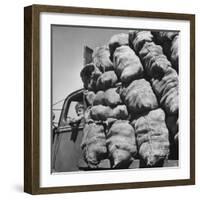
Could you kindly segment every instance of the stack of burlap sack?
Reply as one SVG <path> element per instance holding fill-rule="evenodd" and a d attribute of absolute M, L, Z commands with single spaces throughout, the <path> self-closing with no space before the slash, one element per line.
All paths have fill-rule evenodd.
<path fill-rule="evenodd" d="M 172 39 L 171 48 L 167 48 L 175 50 L 178 56 L 178 49 L 177 47 L 177 51 L 173 48 L 174 44 L 174 39 L 175 39 L 178 47 L 177 39 L 178 37 L 177 33 L 165 32 L 161 32 L 158 34 L 153 33 L 160 36 L 157 38 L 153 36 L 150 31 L 130 31 L 129 36 L 129 41 L 131 45 L 135 51 L 139 56 L 142 62 L 145 69 L 147 75 L 146 77 L 151 84 L 153 90 L 157 97 L 158 102 L 161 108 L 165 111 L 166 117 L 166 123 L 170 132 L 170 139 L 173 138 L 177 143 L 178 135 L 178 124 L 179 102 L 179 78 L 176 70 L 174 69 L 177 68 L 167 58 L 163 52 L 162 49 L 166 48 L 161 46 L 154 43 L 153 38 L 155 38 L 155 41 L 162 40 L 159 38 L 163 37 L 163 42 L 167 36 Z M 176 62 L 178 65 L 178 57 Z M 166 44 L 166 41 L 161 44 Z"/>
<path fill-rule="evenodd" d="M 93 63 L 87 64 L 81 72 L 81 76 L 85 87 L 88 91 L 86 95 L 86 99 L 88 106 L 86 124 L 84 131 L 84 135 L 82 143 L 82 147 L 85 159 L 89 167 L 96 168 L 102 159 L 109 158 L 111 163 L 112 168 L 119 168 L 128 166 L 132 160 L 137 151 L 134 130 L 128 121 L 129 117 L 126 105 L 123 103 L 119 93 L 119 88 L 120 82 L 113 64 L 110 58 L 110 51 L 108 47 L 104 46 L 95 49 L 93 53 Z"/>
<path fill-rule="evenodd" d="M 179 60 L 178 47 L 179 33 L 177 32 L 171 32 L 157 31 L 153 31 L 152 33 L 154 36 L 156 43 L 162 46 L 163 48 L 163 50 L 168 59 L 171 61 L 172 65 L 172 66 L 178 73 L 178 62 Z"/>
<path fill-rule="evenodd" d="M 128 168 L 135 157 L 139 157 L 144 162 L 146 166 L 152 167 L 157 165 L 157 163 L 166 159 L 170 153 L 170 143 L 172 136 L 177 139 L 178 125 L 178 76 L 171 63 L 164 54 L 161 46 L 155 44 L 153 40 L 154 37 L 150 31 L 138 31 L 132 30 L 127 34 L 123 33 L 113 36 L 110 40 L 108 46 L 104 46 L 96 48 L 93 53 L 93 63 L 87 64 L 81 72 L 81 77 L 86 90 L 85 99 L 88 108 L 85 117 L 86 124 L 83 131 L 84 135 L 81 146 L 82 147 L 85 160 L 90 168 L 97 168 L 102 159 L 109 158 L 112 168 Z"/>

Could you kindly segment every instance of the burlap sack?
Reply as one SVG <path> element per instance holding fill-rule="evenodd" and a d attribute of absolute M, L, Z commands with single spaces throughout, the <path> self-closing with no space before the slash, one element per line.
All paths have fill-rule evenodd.
<path fill-rule="evenodd" d="M 133 30 L 129 31 L 129 45 L 134 49 L 136 53 L 140 53 L 139 52 L 143 46 L 145 42 L 152 42 L 153 36 L 150 31 L 142 31 L 136 30 Z"/>
<path fill-rule="evenodd" d="M 114 71 L 108 71 L 104 73 L 99 76 L 97 81 L 96 84 L 96 89 L 99 90 L 106 90 L 115 86 L 118 80 L 117 76 Z"/>
<path fill-rule="evenodd" d="M 97 168 L 101 160 L 106 158 L 107 156 L 107 151 L 105 134 L 104 127 L 103 125 L 92 123 L 88 124 L 86 124 L 83 130 L 83 137 L 81 145 L 81 147 L 83 151 L 84 158 L 90 168 Z"/>
<path fill-rule="evenodd" d="M 121 97 L 127 107 L 129 112 L 131 115 L 143 113 L 157 108 L 158 106 L 157 100 L 155 95 L 153 91 L 149 82 L 144 79 L 140 79 L 132 82 L 127 88 L 123 88 L 121 91 Z"/>
<path fill-rule="evenodd" d="M 100 71 L 93 63 L 89 63 L 91 64 L 87 64 L 81 71 L 80 75 L 82 79 L 84 85 L 84 89 L 85 87 L 86 89 L 95 91 L 96 89 L 96 84 L 97 80 L 102 73 Z"/>
<path fill-rule="evenodd" d="M 120 119 L 124 120 L 128 119 L 129 115 L 127 109 L 128 108 L 124 105 L 119 105 L 114 108 L 113 109 L 108 106 L 98 105 L 97 105 L 90 108 L 90 112 L 88 116 L 93 120 L 96 121 L 108 121 L 110 117 L 111 118 L 116 119 Z"/>
<path fill-rule="evenodd" d="M 162 45 L 164 53 L 168 58 L 171 62 L 172 63 L 172 67 L 178 72 L 178 40 L 179 34 L 178 32 L 162 31 L 155 32 L 153 31 L 152 33 L 154 36 L 156 43 Z"/>
<path fill-rule="evenodd" d="M 112 118 L 113 116 L 112 109 L 110 107 L 101 105 L 95 105 L 97 106 L 93 106 L 90 111 L 90 115 L 93 120 L 98 121 L 105 121 L 109 118 Z"/>
<path fill-rule="evenodd" d="M 122 103 L 119 93 L 117 92 L 117 88 L 109 88 L 111 89 L 106 90 L 104 94 L 104 99 L 105 105 L 111 107 L 111 108 L 115 107 L 120 104 Z"/>
<path fill-rule="evenodd" d="M 179 57 L 179 50 L 178 45 L 179 35 L 177 35 L 177 37 L 176 35 L 172 41 L 171 50 L 170 48 L 171 52 L 171 59 L 172 65 L 176 71 L 178 71 Z"/>
<path fill-rule="evenodd" d="M 110 52 L 108 47 L 106 46 L 101 46 L 103 47 L 99 47 L 95 48 L 92 56 L 93 57 L 93 61 L 96 67 L 97 67 L 103 72 L 113 70 L 113 64 L 110 59 Z"/>
<path fill-rule="evenodd" d="M 127 107 L 124 105 L 119 105 L 117 106 L 113 109 L 112 114 L 113 118 L 117 119 L 126 120 L 128 119 L 129 115 L 128 114 Z"/>
<path fill-rule="evenodd" d="M 171 67 L 171 63 L 168 61 L 167 57 L 163 54 L 162 47 L 159 45 L 157 45 L 153 42 L 145 42 L 139 54 L 140 57 L 144 66 L 145 71 L 148 76 L 152 78 L 153 77 L 159 78 L 163 76 L 169 67 Z"/>
<path fill-rule="evenodd" d="M 166 42 L 170 43 L 177 34 L 178 36 L 178 32 L 172 31 L 174 32 L 170 31 L 153 31 L 151 32 L 152 34 L 155 38 L 157 42 L 161 44 Z"/>
<path fill-rule="evenodd" d="M 121 46 L 125 46 L 123 45 L 127 46 L 129 45 L 128 36 L 129 38 L 128 34 L 122 33 L 118 34 L 117 34 L 113 36 L 112 36 L 109 42 L 109 48 L 111 57 L 110 57 L 112 61 L 113 59 L 113 55 L 116 49 L 117 48 Z"/>
<path fill-rule="evenodd" d="M 169 153 L 169 136 L 165 121 L 165 114 L 163 110 L 161 109 L 156 109 L 143 116 L 140 117 L 132 122 L 133 125 L 135 129 L 136 138 L 138 146 L 139 152 L 140 157 L 142 158 L 146 165 L 150 167 L 155 166 L 161 161 L 162 161 L 168 157 Z"/>
<path fill-rule="evenodd" d="M 84 94 L 86 100 L 87 106 L 92 106 L 95 98 L 96 96 L 94 92 L 92 91 L 85 91 Z"/>
<path fill-rule="evenodd" d="M 158 98 L 161 105 L 168 115 L 176 115 L 178 114 L 179 106 L 179 88 L 178 84 L 179 84 L 177 72 L 172 68 L 168 68 L 167 72 L 165 74 L 162 79 L 151 79 L 152 87 Z"/>
<path fill-rule="evenodd" d="M 123 83 L 129 83 L 134 80 L 137 79 L 141 78 L 143 75 L 143 67 L 141 63 L 139 58 L 130 47 L 126 46 L 122 46 L 117 48 L 114 54 L 113 62 L 115 71 L 118 76 L 122 82 Z"/>
<path fill-rule="evenodd" d="M 109 152 L 109 156 L 111 160 L 112 168 L 127 168 L 130 164 L 132 162 L 133 158 L 137 151 L 135 136 L 135 133 L 133 128 L 129 123 L 129 121 L 117 120 L 112 126 L 109 131 L 107 135 L 107 139 L 106 143 L 108 147 Z"/>
<path fill-rule="evenodd" d="M 178 137 L 179 127 L 179 119 L 177 115 L 170 115 L 166 117 L 166 124 L 168 128 L 170 135 L 171 138 L 176 142 L 178 142 L 175 140 L 179 140 L 178 139 L 177 135 Z"/>
<path fill-rule="evenodd" d="M 93 105 L 105 105 L 105 95 L 104 91 L 101 91 L 101 90 L 97 92 L 95 97 L 94 100 Z"/>
<path fill-rule="evenodd" d="M 150 52 L 154 55 L 156 56 L 159 55 L 163 54 L 163 50 L 161 46 L 159 45 L 157 45 L 153 42 L 145 42 L 142 47 L 140 51 L 139 50 L 139 54 L 141 58 L 145 58 L 145 55 L 146 57 L 149 52 Z"/>

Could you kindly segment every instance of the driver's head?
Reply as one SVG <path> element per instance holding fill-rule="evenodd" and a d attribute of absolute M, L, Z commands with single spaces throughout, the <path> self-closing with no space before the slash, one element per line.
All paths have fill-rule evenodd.
<path fill-rule="evenodd" d="M 80 115 L 84 114 L 84 106 L 82 102 L 78 102 L 75 107 L 76 112 L 79 117 Z"/>

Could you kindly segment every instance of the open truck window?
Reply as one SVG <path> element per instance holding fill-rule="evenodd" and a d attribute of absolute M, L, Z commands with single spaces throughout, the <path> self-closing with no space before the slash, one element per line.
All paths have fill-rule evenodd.
<path fill-rule="evenodd" d="M 84 89 L 80 89 L 70 94 L 66 99 L 63 105 L 62 111 L 60 117 L 59 123 L 59 127 L 68 126 L 70 125 L 70 121 L 74 118 L 76 118 L 78 117 L 75 106 L 76 108 L 77 103 L 83 103 L 84 105 L 84 100 L 83 93 Z"/>

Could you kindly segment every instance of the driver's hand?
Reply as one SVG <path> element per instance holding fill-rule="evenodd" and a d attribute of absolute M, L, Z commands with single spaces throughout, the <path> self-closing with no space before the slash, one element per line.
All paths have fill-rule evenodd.
<path fill-rule="evenodd" d="M 75 118 L 71 118 L 69 121 L 69 124 L 72 125 L 76 123 L 76 122 Z"/>

